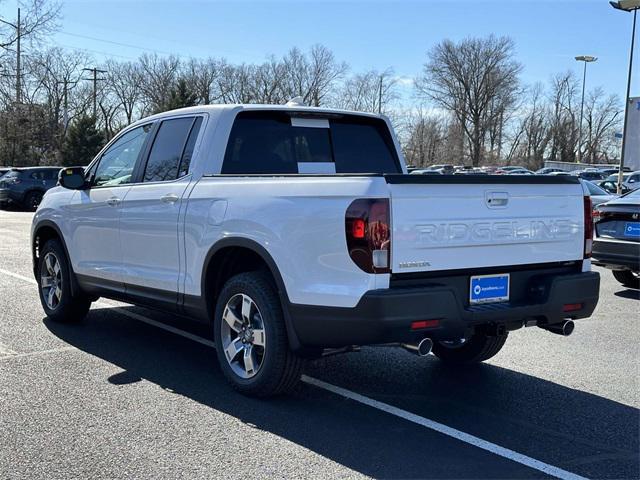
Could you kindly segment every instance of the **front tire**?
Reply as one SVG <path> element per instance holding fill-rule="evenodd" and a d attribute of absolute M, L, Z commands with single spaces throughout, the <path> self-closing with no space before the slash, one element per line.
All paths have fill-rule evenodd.
<path fill-rule="evenodd" d="M 480 363 L 496 355 L 504 345 L 509 333 L 497 336 L 488 336 L 482 333 L 475 333 L 471 338 L 458 342 L 436 342 L 433 347 L 432 352 L 442 361 L 448 364 L 455 365 L 470 365 Z"/>
<path fill-rule="evenodd" d="M 624 286 L 638 289 L 640 286 L 640 275 L 637 273 L 630 270 L 613 270 L 612 272 L 614 277 Z"/>
<path fill-rule="evenodd" d="M 71 269 L 62 244 L 56 238 L 46 242 L 39 255 L 37 280 L 40 300 L 46 314 L 52 321 L 69 323 L 81 321 L 88 312 L 91 302 L 85 295 L 72 295 L 71 284 Z"/>
<path fill-rule="evenodd" d="M 36 211 L 43 198 L 43 192 L 34 191 L 27 194 L 25 198 L 24 203 L 25 208 L 29 211 Z"/>
<path fill-rule="evenodd" d="M 244 394 L 259 397 L 267 397 L 287 393 L 293 389 L 299 380 L 304 361 L 290 350 L 283 313 L 279 298 L 272 283 L 266 274 L 259 272 L 240 273 L 228 280 L 217 299 L 214 321 L 214 331 L 217 357 L 224 375 L 233 388 Z"/>

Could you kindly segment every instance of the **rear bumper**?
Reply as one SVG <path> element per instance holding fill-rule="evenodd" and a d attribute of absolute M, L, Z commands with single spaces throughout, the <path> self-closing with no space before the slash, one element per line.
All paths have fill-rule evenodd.
<path fill-rule="evenodd" d="M 640 242 L 609 239 L 596 239 L 593 244 L 592 261 L 593 264 L 615 269 L 629 269 L 635 271 L 640 271 Z"/>
<path fill-rule="evenodd" d="M 299 340 L 302 346 L 332 348 L 360 345 L 414 341 L 428 336 L 434 339 L 448 339 L 461 338 L 469 329 L 482 328 L 487 329 L 488 333 L 504 330 L 512 330 L 522 327 L 525 322 L 535 320 L 538 325 L 559 323 L 566 318 L 575 319 L 589 317 L 598 303 L 600 275 L 594 271 L 556 276 L 531 277 L 533 293 L 526 302 L 514 303 L 500 303 L 477 306 L 469 306 L 458 288 L 446 285 L 436 285 L 406 288 L 396 288 L 368 291 L 355 308 L 326 307 L 294 304 L 289 305 L 290 317 Z M 410 330 L 413 321 L 439 319 L 438 327 L 416 331 Z M 568 313 L 562 312 L 565 304 L 582 304 L 579 309 Z"/>

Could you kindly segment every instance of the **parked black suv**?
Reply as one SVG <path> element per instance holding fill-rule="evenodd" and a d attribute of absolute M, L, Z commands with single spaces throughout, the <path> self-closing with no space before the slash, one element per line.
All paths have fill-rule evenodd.
<path fill-rule="evenodd" d="M 29 167 L 25 168 L 13 168 L 0 178 L 0 207 L 5 207 L 10 204 L 27 209 L 32 211 L 36 210 L 45 192 L 56 185 L 58 178 L 58 173 L 61 167 Z"/>

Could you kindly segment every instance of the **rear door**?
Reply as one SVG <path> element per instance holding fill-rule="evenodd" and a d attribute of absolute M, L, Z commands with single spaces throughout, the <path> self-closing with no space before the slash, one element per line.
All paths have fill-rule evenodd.
<path fill-rule="evenodd" d="M 534 264 L 579 260 L 583 259 L 584 239 L 584 210 L 582 186 L 577 179 L 558 177 L 527 177 L 511 176 L 491 181 L 495 177 L 473 176 L 429 177 L 407 175 L 388 179 L 391 195 L 392 243 L 392 271 L 396 273 L 437 271 Z"/>
<path fill-rule="evenodd" d="M 203 119 L 201 116 L 185 116 L 162 120 L 136 175 L 136 181 L 124 199 L 121 207 L 120 234 L 122 248 L 123 276 L 127 292 L 173 302 L 177 301 L 178 283 L 180 268 L 179 214 L 183 205 L 183 196 L 191 179 L 189 171 L 190 162 Z"/>

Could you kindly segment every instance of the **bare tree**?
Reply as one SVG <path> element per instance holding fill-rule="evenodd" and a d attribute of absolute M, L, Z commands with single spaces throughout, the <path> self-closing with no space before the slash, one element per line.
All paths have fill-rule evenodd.
<path fill-rule="evenodd" d="M 158 110 L 169 96 L 171 90 L 177 82 L 179 76 L 181 64 L 180 59 L 176 56 L 172 56 L 162 57 L 154 53 L 155 54 L 143 54 L 139 59 L 140 64 L 142 79 L 140 87 L 144 95 L 144 103 L 141 110 L 143 114 Z"/>
<path fill-rule="evenodd" d="M 105 66 L 105 70 L 107 70 L 106 79 L 107 84 L 105 89 L 108 95 L 116 98 L 117 104 L 123 113 L 126 124 L 132 123 L 137 108 L 143 96 L 143 92 L 139 85 L 142 83 L 142 75 L 140 67 L 136 62 L 121 62 L 109 61 Z"/>
<path fill-rule="evenodd" d="M 606 96 L 602 88 L 597 88 L 590 92 L 585 103 L 586 139 L 585 152 L 583 158 L 586 158 L 588 163 L 593 163 L 601 159 L 607 160 L 609 155 L 615 147 L 614 136 L 615 132 L 620 130 L 623 111 L 620 100 L 616 95 L 612 95 Z"/>
<path fill-rule="evenodd" d="M 551 142 L 549 158 L 562 161 L 575 161 L 577 146 L 578 127 L 577 116 L 579 112 L 577 111 L 579 83 L 571 71 L 555 75 L 551 80 L 551 89 L 549 97 L 551 112 L 550 118 Z"/>
<path fill-rule="evenodd" d="M 31 43 L 37 43 L 45 36 L 50 33 L 58 27 L 58 22 L 61 7 L 59 3 L 46 0 L 31 0 L 26 6 L 21 8 L 21 17 L 19 23 L 17 16 L 10 19 L 5 18 L 0 20 L 0 48 L 7 49 L 14 46 L 18 43 L 18 23 L 20 27 L 20 39 L 24 39 Z"/>
<path fill-rule="evenodd" d="M 330 50 L 321 45 L 316 45 L 311 48 L 308 56 L 297 48 L 292 48 L 282 61 L 285 67 L 282 89 L 285 97 L 290 98 L 297 96 L 301 96 L 306 104 L 319 107 L 334 85 L 346 72 L 348 68 L 347 63 L 338 63 Z"/>
<path fill-rule="evenodd" d="M 479 165 L 483 157 L 491 110 L 498 103 L 500 108 L 507 110 L 510 99 L 519 86 L 519 74 L 522 67 L 514 58 L 514 44 L 511 38 L 490 36 L 486 38 L 472 38 L 456 43 L 450 40 L 446 40 L 435 46 L 430 52 L 421 77 L 417 80 L 416 87 L 419 94 L 435 102 L 436 105 L 449 111 L 455 115 L 469 142 L 471 162 L 475 166 Z"/>
<path fill-rule="evenodd" d="M 371 70 L 363 73 L 354 75 L 346 79 L 339 95 L 338 104 L 342 107 L 347 109 L 379 113 L 383 113 L 388 115 L 393 113 L 391 107 L 394 101 L 399 98 L 397 87 L 398 80 L 394 73 L 390 68 L 384 71 Z"/>
<path fill-rule="evenodd" d="M 403 153 L 408 164 L 418 167 L 423 167 L 433 164 L 442 163 L 445 156 L 447 125 L 446 119 L 441 116 L 428 111 L 423 108 L 420 108 L 408 115 L 408 126 L 404 143 Z"/>
<path fill-rule="evenodd" d="M 217 60 L 213 58 L 209 58 L 205 60 L 191 59 L 186 65 L 184 75 L 190 89 L 197 93 L 199 104 L 210 104 L 219 100 L 221 96 L 217 81 L 222 71 L 226 64 L 225 60 Z"/>

